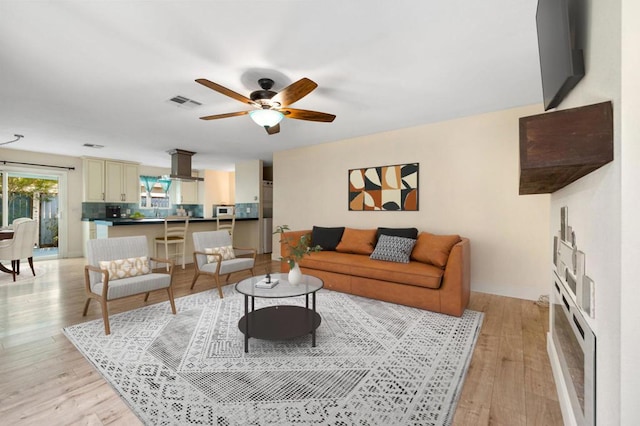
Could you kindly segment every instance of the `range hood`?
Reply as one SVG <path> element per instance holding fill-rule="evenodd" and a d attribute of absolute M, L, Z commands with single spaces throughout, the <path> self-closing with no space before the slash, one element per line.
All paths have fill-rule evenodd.
<path fill-rule="evenodd" d="M 191 157 L 196 153 L 194 152 L 179 149 L 176 149 L 168 151 L 172 158 L 172 164 L 170 177 L 172 180 L 191 181 L 203 181 L 204 178 L 192 176 Z"/>

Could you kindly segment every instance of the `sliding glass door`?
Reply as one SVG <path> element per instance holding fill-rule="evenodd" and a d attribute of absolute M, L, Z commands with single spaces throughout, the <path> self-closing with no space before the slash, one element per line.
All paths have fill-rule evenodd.
<path fill-rule="evenodd" d="M 2 207 L 0 213 L 2 227 L 9 227 L 15 219 L 25 217 L 38 221 L 38 235 L 34 257 L 40 258 L 45 257 L 58 258 L 59 234 L 58 230 L 59 210 L 59 178 L 55 175 L 23 171 L 1 171 L 0 194 Z"/>

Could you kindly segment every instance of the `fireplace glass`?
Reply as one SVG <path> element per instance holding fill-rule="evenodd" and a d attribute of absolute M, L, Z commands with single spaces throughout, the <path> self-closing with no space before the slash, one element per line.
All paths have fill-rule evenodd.
<path fill-rule="evenodd" d="M 561 281 L 556 278 L 554 285 L 554 296 L 552 301 L 551 314 L 552 337 L 560 363 L 565 383 L 574 414 L 578 424 L 595 425 L 595 336 L 581 314 L 575 302 Z"/>

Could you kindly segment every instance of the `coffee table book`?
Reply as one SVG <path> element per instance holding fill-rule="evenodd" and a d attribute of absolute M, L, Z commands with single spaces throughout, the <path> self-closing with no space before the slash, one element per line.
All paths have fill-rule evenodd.
<path fill-rule="evenodd" d="M 266 278 L 264 278 L 256 283 L 255 282 L 255 287 L 258 288 L 265 288 L 270 289 L 277 285 L 279 281 L 278 279 L 274 279 L 272 278 L 269 283 Z"/>

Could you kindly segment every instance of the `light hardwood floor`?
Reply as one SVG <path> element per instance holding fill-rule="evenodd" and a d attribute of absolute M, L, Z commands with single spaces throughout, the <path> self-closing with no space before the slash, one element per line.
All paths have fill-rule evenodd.
<path fill-rule="evenodd" d="M 59 425 L 82 424 L 89 425 L 118 424 L 133 425 L 141 423 L 128 407 L 60 331 L 64 326 L 101 318 L 99 305 L 93 301 L 87 317 L 82 317 L 84 294 L 83 273 L 84 259 L 65 259 L 52 261 L 36 262 L 38 276 L 34 281 L 0 284 L 0 425 Z M 546 333 L 548 329 L 548 309 L 530 301 L 472 292 L 470 309 L 485 312 L 482 329 L 465 382 L 453 425 L 563 425 L 546 349 Z M 200 278 L 193 292 L 189 290 L 194 268 L 187 265 L 186 271 L 178 268 L 175 278 L 175 296 L 180 297 L 192 293 L 211 289 L 214 281 Z M 143 306 L 143 295 L 110 303 L 110 314 Z M 255 272 L 262 273 L 270 266 L 275 270 L 279 265 L 260 255 Z M 157 292 L 149 297 L 148 304 L 166 301 L 166 292 Z M 233 282 L 246 276 L 240 273 L 231 277 Z M 31 274 L 26 267 L 21 274 Z"/>

